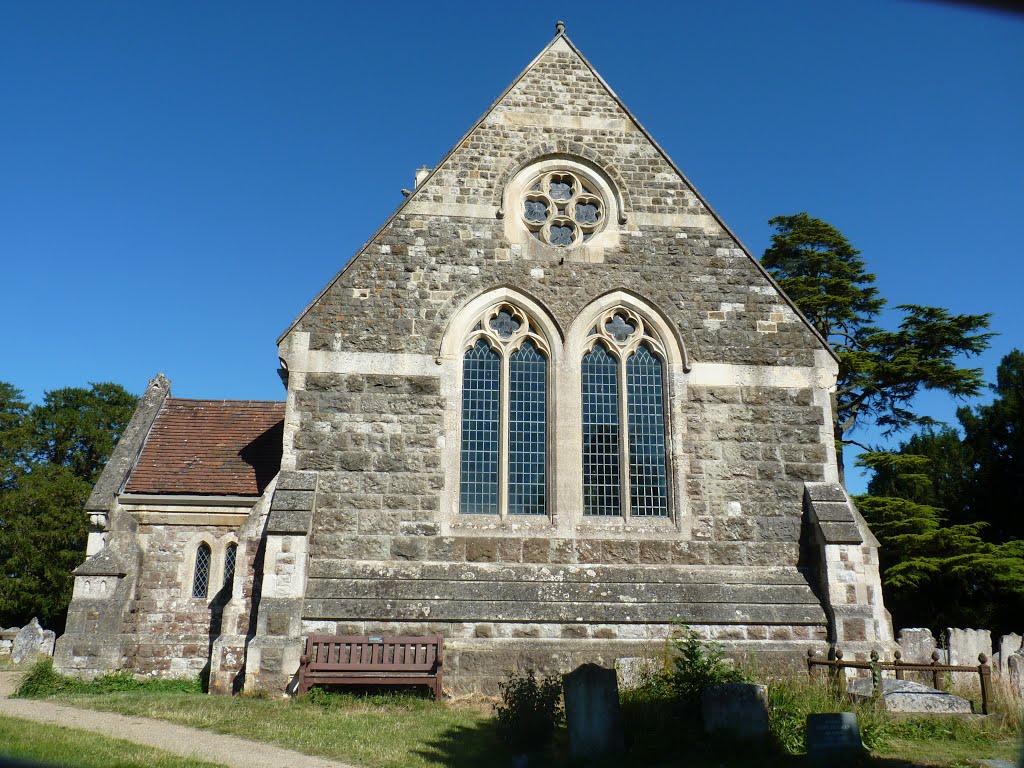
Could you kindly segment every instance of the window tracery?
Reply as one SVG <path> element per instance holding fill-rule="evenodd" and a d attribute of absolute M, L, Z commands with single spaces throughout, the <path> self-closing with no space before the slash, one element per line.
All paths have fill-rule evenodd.
<path fill-rule="evenodd" d="M 465 514 L 520 515 L 542 515 L 547 513 L 547 363 L 550 357 L 547 345 L 523 310 L 509 303 L 501 303 L 485 311 L 473 325 L 463 347 L 462 432 L 460 464 L 460 511 Z"/>
<path fill-rule="evenodd" d="M 557 170 L 544 173 L 534 178 L 526 187 L 522 201 L 522 218 L 527 228 L 535 238 L 547 244 L 559 247 L 571 247 L 587 241 L 599 230 L 604 221 L 606 205 L 597 186 L 575 173 L 565 170 Z"/>

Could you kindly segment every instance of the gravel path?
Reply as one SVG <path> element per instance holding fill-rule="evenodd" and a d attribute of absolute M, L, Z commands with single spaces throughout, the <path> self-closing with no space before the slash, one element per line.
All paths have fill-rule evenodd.
<path fill-rule="evenodd" d="M 268 744 L 169 723 L 165 721 L 72 707 L 41 700 L 0 698 L 0 715 L 91 731 L 153 747 L 181 756 L 237 768 L 356 768 L 349 764 L 307 755 Z M 18 676 L 10 673 L 0 673 L 0 697 L 7 697 L 16 688 Z"/>

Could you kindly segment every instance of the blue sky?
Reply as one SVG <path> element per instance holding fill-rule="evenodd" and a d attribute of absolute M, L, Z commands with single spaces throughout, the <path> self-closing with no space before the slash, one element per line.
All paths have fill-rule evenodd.
<path fill-rule="evenodd" d="M 435 164 L 553 35 L 554 20 L 563 18 L 572 39 L 756 256 L 768 245 L 770 216 L 805 210 L 838 226 L 863 253 L 889 301 L 939 305 L 964 313 L 994 312 L 995 343 L 980 362 L 991 379 L 1000 356 L 1024 342 L 1023 266 L 1018 231 L 1024 207 L 1024 18 L 937 2 L 684 2 L 627 6 L 623 3 L 517 3 L 19 2 L 0 0 L 0 322 L 5 332 L 0 375 L 37 401 L 47 389 L 113 380 L 138 393 L 158 370 L 172 378 L 175 396 L 280 400 L 275 339 L 396 207 L 417 166 Z M 943 397 L 927 397 L 920 407 L 948 420 L 956 404 Z"/>

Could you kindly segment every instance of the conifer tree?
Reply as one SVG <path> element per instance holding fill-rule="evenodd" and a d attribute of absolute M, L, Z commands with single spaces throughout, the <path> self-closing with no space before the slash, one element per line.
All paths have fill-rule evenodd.
<path fill-rule="evenodd" d="M 887 329 L 877 324 L 886 303 L 858 252 L 836 227 L 803 213 L 770 219 L 775 232 L 761 262 L 841 359 L 835 398 L 834 431 L 841 474 L 843 470 L 842 448 L 849 443 L 868 448 L 852 438 L 857 427 L 872 423 L 887 436 L 912 426 L 932 423 L 930 419 L 911 410 L 912 400 L 922 389 L 941 390 L 959 398 L 976 395 L 984 386 L 980 369 L 960 367 L 959 358 L 977 355 L 987 348 L 989 315 L 955 315 L 941 308 L 915 304 L 897 305 L 902 317 L 896 329 Z"/>

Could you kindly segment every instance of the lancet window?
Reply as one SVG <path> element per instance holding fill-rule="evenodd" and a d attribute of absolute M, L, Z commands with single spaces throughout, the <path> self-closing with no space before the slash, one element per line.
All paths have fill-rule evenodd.
<path fill-rule="evenodd" d="M 211 563 L 211 549 L 209 545 L 204 542 L 199 545 L 196 551 L 192 593 L 192 598 L 207 598 L 208 592 Z"/>
<path fill-rule="evenodd" d="M 542 515 L 547 513 L 547 461 L 548 347 L 526 314 L 513 304 L 501 303 L 484 312 L 473 326 L 463 349 L 462 423 L 460 496 L 460 510 L 463 514 L 518 515 Z"/>
<path fill-rule="evenodd" d="M 617 308 L 604 313 L 590 332 L 582 358 L 583 482 L 584 514 L 594 516 L 668 517 L 668 492 L 665 413 L 664 350 L 637 314 L 625 308 Z"/>

